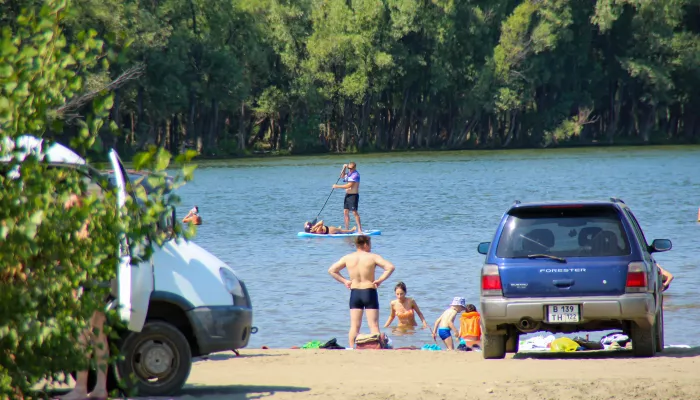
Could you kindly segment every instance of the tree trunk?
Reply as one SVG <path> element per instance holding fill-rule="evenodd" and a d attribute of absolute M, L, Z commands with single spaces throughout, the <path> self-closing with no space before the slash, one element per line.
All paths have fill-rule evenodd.
<path fill-rule="evenodd" d="M 216 152 L 215 147 L 215 140 L 217 136 L 218 120 L 218 116 L 219 110 L 218 105 L 218 101 L 212 98 L 212 114 L 210 123 L 210 127 L 207 139 L 207 148 L 208 152 Z"/>
<path fill-rule="evenodd" d="M 173 155 L 177 155 L 180 154 L 179 123 L 178 114 L 174 114 L 171 119 L 172 119 L 170 126 L 170 150 Z"/>
<path fill-rule="evenodd" d="M 240 110 L 240 114 L 239 121 L 237 147 L 239 152 L 244 152 L 245 150 L 246 141 L 245 120 L 245 103 L 241 101 Z"/>

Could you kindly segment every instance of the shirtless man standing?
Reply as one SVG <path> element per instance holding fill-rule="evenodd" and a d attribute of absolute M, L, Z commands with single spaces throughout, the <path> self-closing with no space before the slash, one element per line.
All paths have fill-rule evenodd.
<path fill-rule="evenodd" d="M 349 211 L 353 212 L 357 227 L 357 232 L 360 233 L 362 232 L 360 217 L 358 210 L 359 202 L 360 173 L 356 169 L 356 165 L 353 161 L 348 164 L 344 164 L 340 176 L 347 183 L 340 185 L 334 184 L 332 189 L 346 189 L 346 194 L 344 200 L 344 217 L 345 229 L 348 230 L 349 222 Z"/>
<path fill-rule="evenodd" d="M 360 329 L 364 310 L 366 310 L 366 316 L 371 334 L 379 333 L 379 305 L 377 289 L 393 272 L 395 268 L 393 264 L 377 254 L 371 253 L 371 241 L 369 236 L 357 236 L 356 243 L 357 250 L 343 257 L 331 266 L 328 271 L 331 276 L 339 282 L 344 284 L 351 292 L 349 304 L 351 323 L 349 334 L 349 347 L 354 348 L 356 339 Z M 377 265 L 385 271 L 378 279 L 375 279 L 375 272 Z M 347 267 L 349 279 L 345 279 L 339 272 Z"/>

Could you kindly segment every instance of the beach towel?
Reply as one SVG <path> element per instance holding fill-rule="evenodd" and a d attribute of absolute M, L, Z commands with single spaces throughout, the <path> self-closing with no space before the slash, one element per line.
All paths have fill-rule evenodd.
<path fill-rule="evenodd" d="M 609 334 L 602 337 L 600 341 L 603 345 L 610 345 L 615 342 L 624 347 L 630 340 L 630 338 L 622 332 L 614 332 Z"/>
<path fill-rule="evenodd" d="M 316 340 L 308 342 L 301 347 L 301 349 L 318 349 L 323 343 L 323 342 Z"/>
<path fill-rule="evenodd" d="M 440 346 L 436 344 L 427 344 L 422 346 L 421 350 L 435 351 L 439 351 L 442 350 Z"/>
<path fill-rule="evenodd" d="M 460 321 L 460 338 L 481 338 L 480 316 L 479 312 L 475 311 L 474 312 L 462 313 Z"/>

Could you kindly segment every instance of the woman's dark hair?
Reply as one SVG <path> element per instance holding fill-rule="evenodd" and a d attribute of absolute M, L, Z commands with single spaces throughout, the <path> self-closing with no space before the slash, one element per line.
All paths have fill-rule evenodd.
<path fill-rule="evenodd" d="M 464 311 L 469 312 L 474 312 L 476 311 L 476 307 L 472 304 L 467 304 L 465 308 L 466 310 Z"/>
<path fill-rule="evenodd" d="M 309 231 L 310 233 L 311 228 L 311 224 L 308 222 L 306 222 L 304 226 L 304 231 L 308 233 Z"/>
<path fill-rule="evenodd" d="M 395 287 L 395 291 L 400 288 L 405 292 L 403 293 L 407 293 L 407 289 L 405 284 L 403 282 L 399 281 L 396 285 Z"/>

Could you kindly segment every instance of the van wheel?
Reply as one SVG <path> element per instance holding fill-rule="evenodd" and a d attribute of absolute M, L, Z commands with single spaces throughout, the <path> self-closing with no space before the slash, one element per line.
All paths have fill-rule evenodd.
<path fill-rule="evenodd" d="M 134 388 L 137 394 L 143 396 L 160 396 L 173 395 L 183 387 L 190 373 L 191 367 L 191 350 L 186 338 L 177 328 L 170 324 L 160 321 L 152 321 L 146 323 L 141 332 L 133 332 L 124 338 L 121 348 L 121 355 L 125 358 L 117 363 L 117 377 L 128 387 Z"/>
<path fill-rule="evenodd" d="M 632 342 L 634 357 L 653 357 L 656 352 L 657 325 L 656 321 L 651 327 L 643 328 L 638 325 L 634 322 L 630 322 L 630 338 Z"/>
<path fill-rule="evenodd" d="M 506 335 L 497 335 L 482 333 L 482 351 L 484 359 L 504 359 L 506 352 Z"/>

